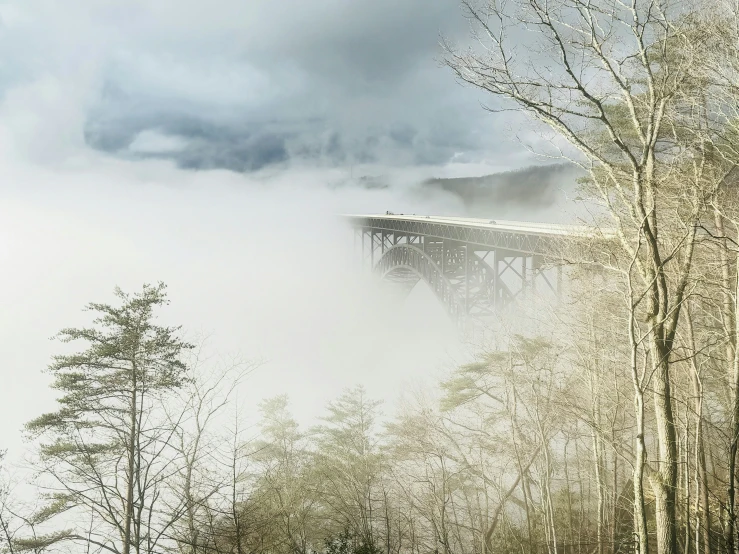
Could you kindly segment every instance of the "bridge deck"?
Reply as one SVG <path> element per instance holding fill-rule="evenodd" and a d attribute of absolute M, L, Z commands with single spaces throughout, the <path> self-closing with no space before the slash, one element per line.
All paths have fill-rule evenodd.
<path fill-rule="evenodd" d="M 430 237 L 467 243 L 487 249 L 503 249 L 534 254 L 546 254 L 552 241 L 558 238 L 573 237 L 603 237 L 613 233 L 609 231 L 598 231 L 590 227 L 581 226 L 539 223 L 442 216 L 424 216 L 400 214 L 376 215 L 345 215 L 353 226 L 378 231 Z"/>

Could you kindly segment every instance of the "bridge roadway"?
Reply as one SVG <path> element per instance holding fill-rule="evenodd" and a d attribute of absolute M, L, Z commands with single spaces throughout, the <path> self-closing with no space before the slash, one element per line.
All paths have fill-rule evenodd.
<path fill-rule="evenodd" d="M 562 280 L 561 267 L 547 267 L 544 262 L 546 256 L 554 253 L 557 244 L 567 239 L 594 237 L 593 227 L 456 217 L 395 214 L 389 212 L 383 215 L 344 215 L 355 231 L 355 246 L 361 253 L 363 263 L 385 280 L 394 282 L 409 292 L 419 280 L 424 280 L 443 304 L 449 316 L 462 325 L 466 319 L 486 317 L 508 306 L 516 299 L 534 292 L 556 297 L 561 294 Z"/>

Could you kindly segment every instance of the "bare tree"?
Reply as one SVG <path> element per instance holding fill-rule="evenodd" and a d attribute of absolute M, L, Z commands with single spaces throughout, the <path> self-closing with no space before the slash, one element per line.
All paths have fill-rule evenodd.
<path fill-rule="evenodd" d="M 10 554 L 15 554 L 14 548 L 15 530 L 12 520 L 13 516 L 11 505 L 11 485 L 5 474 L 4 461 L 6 455 L 6 451 L 0 451 L 0 539 L 3 546 L 1 550 Z"/>
<path fill-rule="evenodd" d="M 175 526 L 174 536 L 181 548 L 194 554 L 201 551 L 206 552 L 216 548 L 217 523 L 221 524 L 224 517 L 233 516 L 236 527 L 236 536 L 240 537 L 238 521 L 239 503 L 237 499 L 240 474 L 238 467 L 242 436 L 238 429 L 238 417 L 231 437 L 225 436 L 212 428 L 219 423 L 223 424 L 224 411 L 232 405 L 238 387 L 246 377 L 260 366 L 260 362 L 246 362 L 236 359 L 212 367 L 213 362 L 203 356 L 205 345 L 203 340 L 194 358 L 189 364 L 193 369 L 193 378 L 186 391 L 182 402 L 169 417 L 175 429 L 174 447 L 182 461 L 173 488 L 170 509 L 175 513 L 182 512 L 182 518 Z M 237 554 L 242 554 L 242 550 L 237 548 Z"/>
<path fill-rule="evenodd" d="M 187 382 L 188 369 L 181 357 L 192 346 L 178 339 L 178 328 L 156 326 L 154 310 L 167 303 L 164 284 L 154 287 L 145 285 L 140 293 L 129 295 L 116 290 L 121 306 L 90 304 L 87 309 L 99 313 L 91 328 L 61 330 L 59 337 L 63 342 L 84 341 L 88 349 L 74 354 L 56 356 L 49 369 L 55 378 L 54 387 L 63 392 L 58 411 L 42 415 L 28 424 L 26 429 L 39 440 L 42 478 L 50 501 L 42 511 L 44 520 L 54 518 L 66 513 L 72 516 L 72 527 L 66 532 L 25 541 L 25 547 L 68 540 L 90 544 L 109 552 L 129 554 L 130 550 L 152 552 L 178 515 L 160 510 L 168 480 L 177 467 L 171 463 L 172 441 L 176 426 L 168 424 L 163 412 L 168 396 Z M 81 510 L 94 513 L 94 526 L 87 530 L 74 515 Z"/>
<path fill-rule="evenodd" d="M 676 495 L 678 480 L 677 436 L 671 384 L 675 342 L 685 299 L 690 290 L 697 229 L 719 184 L 728 171 L 726 163 L 716 161 L 715 147 L 707 130 L 707 106 L 693 72 L 702 47 L 689 16 L 701 8 L 701 3 L 659 1 L 561 0 L 553 3 L 536 0 L 491 1 L 481 5 L 463 1 L 464 10 L 472 25 L 474 39 L 480 47 L 460 50 L 445 41 L 446 63 L 460 80 L 508 101 L 516 108 L 550 128 L 573 149 L 571 155 L 560 149 L 554 155 L 565 156 L 589 173 L 587 192 L 602 207 L 616 229 L 621 251 L 612 265 L 624 278 L 627 291 L 624 301 L 630 313 L 624 334 L 630 338 L 632 354 L 629 371 L 633 376 L 636 417 L 639 425 L 635 433 L 635 510 L 640 552 L 649 552 L 641 483 L 643 473 L 647 476 L 656 499 L 657 548 L 660 554 L 678 553 Z M 647 430 L 644 425 L 645 393 L 651 391 L 655 417 L 658 458 L 656 467 L 647 462 Z"/>

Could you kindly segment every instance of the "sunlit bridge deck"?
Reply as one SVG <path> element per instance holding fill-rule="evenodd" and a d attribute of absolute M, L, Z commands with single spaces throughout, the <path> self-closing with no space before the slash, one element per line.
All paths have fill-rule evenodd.
<path fill-rule="evenodd" d="M 455 217 L 396 214 L 344 215 L 355 231 L 355 247 L 361 254 L 362 263 L 386 280 L 395 282 L 410 291 L 419 280 L 425 280 L 454 320 L 461 321 L 469 317 L 482 317 L 491 315 L 532 291 L 558 296 L 561 292 L 562 278 L 561 267 L 545 267 L 544 260 L 563 239 L 595 236 L 594 229 L 582 226 Z"/>

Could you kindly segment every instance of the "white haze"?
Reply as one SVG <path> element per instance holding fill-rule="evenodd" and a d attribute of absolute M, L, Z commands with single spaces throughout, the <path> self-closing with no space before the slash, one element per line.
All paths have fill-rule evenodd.
<path fill-rule="evenodd" d="M 243 412 L 254 414 L 259 399 L 287 392 L 299 421 L 309 423 L 343 388 L 362 383 L 372 395 L 392 403 L 403 391 L 462 361 L 469 354 L 429 290 L 420 285 L 402 304 L 353 266 L 352 233 L 336 215 L 355 212 L 397 212 L 462 214 L 458 199 L 439 193 L 420 199 L 401 185 L 430 176 L 479 175 L 511 167 L 454 165 L 388 173 L 396 186 L 381 190 L 365 190 L 353 185 L 331 186 L 346 180 L 347 170 L 318 170 L 301 167 L 248 176 L 221 171 L 189 172 L 162 161 L 124 161 L 90 150 L 83 139 L 85 116 L 98 80 L 95 49 L 86 64 L 75 65 L 70 61 L 87 50 L 71 38 L 68 50 L 50 53 L 58 71 L 40 69 L 37 75 L 7 87 L 0 103 L 0 353 L 0 449 L 7 447 L 15 458 L 23 452 L 22 424 L 54 406 L 55 395 L 43 370 L 61 346 L 49 339 L 63 327 L 88 324 L 91 316 L 81 311 L 86 302 L 112 302 L 115 285 L 134 292 L 144 283 L 167 282 L 172 303 L 163 315 L 168 324 L 183 325 L 189 336 L 209 335 L 209 352 L 266 361 L 238 390 Z M 178 147 L 156 135 L 142 138 L 137 146 L 144 150 Z M 386 174 L 384 168 L 354 168 L 350 171 Z"/>
<path fill-rule="evenodd" d="M 1 332 L 0 359 L 5 384 L 0 391 L 0 433 L 12 444 L 23 422 L 52 406 L 53 396 L 41 371 L 60 346 L 48 339 L 63 326 L 88 324 L 90 316 L 80 310 L 89 301 L 111 301 L 115 284 L 131 292 L 145 282 L 166 281 L 172 303 L 163 316 L 169 324 L 182 324 L 190 335 L 209 334 L 209 352 L 266 360 L 239 393 L 246 410 L 263 397 L 287 392 L 301 421 L 317 414 L 325 402 L 347 386 L 362 383 L 376 396 L 390 398 L 406 381 L 421 378 L 453 359 L 460 347 L 452 328 L 428 291 L 418 290 L 402 306 L 352 268 L 352 233 L 335 215 L 348 211 L 377 211 L 398 201 L 389 192 L 330 191 L 310 178 L 291 174 L 268 185 L 251 183 L 241 176 L 213 173 L 191 174 L 153 164 L 149 167 L 99 160 L 83 170 L 49 172 L 31 167 L 1 167 L 4 174 L 13 176 L 13 188 L 4 190 L 0 212 L 0 253 L 3 269 L 0 279 Z"/>

